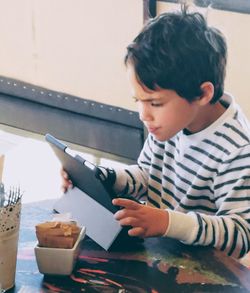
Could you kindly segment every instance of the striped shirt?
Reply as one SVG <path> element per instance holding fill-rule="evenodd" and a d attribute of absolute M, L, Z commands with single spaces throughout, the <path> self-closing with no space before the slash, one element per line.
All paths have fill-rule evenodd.
<path fill-rule="evenodd" d="M 187 135 L 182 131 L 177 134 L 169 140 L 164 142 L 157 141 L 150 133 L 138 160 L 138 164 L 130 166 L 122 170 L 116 170 L 116 178 L 115 188 L 116 192 L 130 194 L 138 198 L 146 196 L 148 205 L 168 210 L 170 222 L 165 235 L 177 239 L 187 244 L 200 245 L 210 245 L 225 252 L 229 255 L 239 258 L 244 256 L 250 248 L 250 129 L 246 119 L 232 97 L 224 95 L 222 102 L 228 107 L 221 117 L 206 129 L 194 134 Z"/>

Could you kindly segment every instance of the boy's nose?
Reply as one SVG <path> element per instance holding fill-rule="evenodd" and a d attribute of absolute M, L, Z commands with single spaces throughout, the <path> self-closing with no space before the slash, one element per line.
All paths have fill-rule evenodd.
<path fill-rule="evenodd" d="M 153 120 L 152 119 L 152 115 L 148 108 L 144 106 L 141 106 L 139 109 L 139 117 L 142 122 L 149 121 Z"/>

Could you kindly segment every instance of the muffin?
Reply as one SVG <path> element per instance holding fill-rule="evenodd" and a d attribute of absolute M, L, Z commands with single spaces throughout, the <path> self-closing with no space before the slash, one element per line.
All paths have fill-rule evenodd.
<path fill-rule="evenodd" d="M 76 222 L 61 222 L 57 221 L 59 222 L 47 222 L 41 223 L 35 226 L 36 230 L 36 235 L 38 240 L 38 244 L 40 247 L 61 248 L 66 248 L 71 249 L 74 245 L 79 235 L 81 228 L 77 226 Z"/>

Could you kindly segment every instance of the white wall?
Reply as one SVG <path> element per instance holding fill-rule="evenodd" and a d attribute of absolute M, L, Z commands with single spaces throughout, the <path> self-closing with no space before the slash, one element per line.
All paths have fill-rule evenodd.
<path fill-rule="evenodd" d="M 130 95 L 129 87 L 127 82 L 123 60 L 125 49 L 141 28 L 143 21 L 143 0 L 33 0 L 0 0 L 0 75 L 8 76 L 53 89 L 90 99 L 131 109 L 136 109 Z M 249 94 L 250 60 L 250 41 L 248 30 L 250 26 L 250 15 L 216 10 L 210 10 L 208 21 L 222 30 L 227 37 L 229 50 L 229 58 L 226 82 L 226 90 L 233 93 L 250 119 L 250 108 L 248 100 Z M 176 9 L 177 5 L 169 3 L 158 1 L 157 13 L 172 9 Z"/>
<path fill-rule="evenodd" d="M 249 36 L 250 20 L 250 15 L 248 14 L 235 13 L 221 10 L 210 9 L 208 12 L 208 23 L 218 28 L 223 32 L 226 37 L 228 45 L 228 61 L 227 74 L 225 82 L 225 90 L 233 94 L 249 119 L 250 119 L 250 40 Z M 166 3 L 159 1 L 157 8 L 158 13 L 179 8 L 179 5 L 168 3 Z M 204 13 L 205 9 L 199 9 Z"/>
<path fill-rule="evenodd" d="M 11 77 L 60 91 L 86 98 L 135 110 L 135 106 L 131 98 L 126 76 L 123 61 L 126 46 L 131 42 L 143 24 L 143 13 L 142 0 L 39 0 L 0 0 L 0 75 Z"/>

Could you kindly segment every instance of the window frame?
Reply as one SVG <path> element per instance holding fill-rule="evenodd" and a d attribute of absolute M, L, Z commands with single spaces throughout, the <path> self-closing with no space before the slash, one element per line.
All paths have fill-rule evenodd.
<path fill-rule="evenodd" d="M 250 14 L 250 0 L 236 0 L 238 1 L 232 0 L 195 0 L 194 2 L 197 6 L 202 7 L 206 7 L 210 5 L 211 5 L 212 8 L 220 10 L 235 12 L 237 13 Z M 153 17 L 157 16 L 157 2 L 162 2 L 177 3 L 181 2 L 178 0 L 143 0 L 144 8 L 143 7 L 144 23 L 148 18 Z"/>

